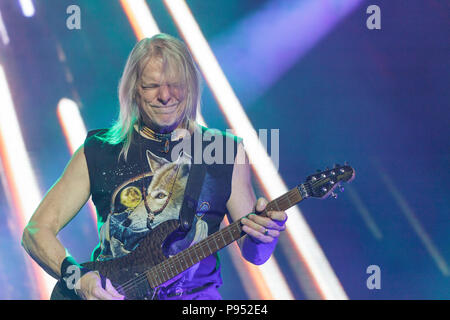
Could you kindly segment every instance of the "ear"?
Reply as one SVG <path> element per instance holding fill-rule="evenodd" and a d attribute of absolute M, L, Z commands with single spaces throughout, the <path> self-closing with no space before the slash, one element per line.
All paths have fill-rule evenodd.
<path fill-rule="evenodd" d="M 192 157 L 188 154 L 182 150 L 178 155 L 178 157 L 174 162 L 178 164 L 191 164 L 192 162 Z"/>
<path fill-rule="evenodd" d="M 146 151 L 147 160 L 148 162 L 152 172 L 154 173 L 155 172 L 164 165 L 170 163 L 169 161 L 164 158 L 154 155 L 151 151 L 147 150 Z"/>

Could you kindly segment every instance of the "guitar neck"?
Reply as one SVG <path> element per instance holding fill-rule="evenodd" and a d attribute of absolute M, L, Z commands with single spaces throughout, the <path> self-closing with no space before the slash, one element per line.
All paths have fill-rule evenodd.
<path fill-rule="evenodd" d="M 241 221 L 238 220 L 225 227 L 179 253 L 165 260 L 161 263 L 155 266 L 146 272 L 146 276 L 151 286 L 154 288 L 164 283 L 191 267 L 205 258 L 211 255 L 245 235 L 242 229 Z M 259 214 L 266 217 L 268 211 L 284 211 L 303 200 L 301 189 L 304 185 L 300 185 L 281 196 L 268 203 L 265 210 Z"/>

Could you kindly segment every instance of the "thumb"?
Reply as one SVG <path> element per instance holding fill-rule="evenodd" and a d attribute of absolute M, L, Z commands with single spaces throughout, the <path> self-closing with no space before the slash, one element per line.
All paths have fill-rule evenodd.
<path fill-rule="evenodd" d="M 109 279 L 107 279 L 106 282 L 105 290 L 109 293 L 116 298 L 123 299 L 124 297 L 123 295 L 119 294 L 112 284 L 111 283 Z"/>

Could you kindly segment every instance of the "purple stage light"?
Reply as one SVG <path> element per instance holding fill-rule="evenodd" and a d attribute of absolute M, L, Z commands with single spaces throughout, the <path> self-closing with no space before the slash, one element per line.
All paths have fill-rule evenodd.
<path fill-rule="evenodd" d="M 276 0 L 269 3 L 261 10 L 243 20 L 228 32 L 212 41 L 212 47 L 219 61 L 241 100 L 246 104 L 251 103 L 274 83 L 339 22 L 365 0 L 347 0 L 343 1 L 333 0 L 300 0 L 296 1 L 288 0 Z"/>

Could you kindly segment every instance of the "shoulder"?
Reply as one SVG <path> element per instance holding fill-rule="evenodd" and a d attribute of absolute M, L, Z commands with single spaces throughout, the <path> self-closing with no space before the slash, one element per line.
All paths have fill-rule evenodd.
<path fill-rule="evenodd" d="M 89 148 L 100 144 L 104 142 L 106 142 L 106 134 L 108 131 L 108 129 L 103 128 L 101 129 L 95 129 L 88 131 L 87 135 L 84 142 L 84 146 L 85 148 Z"/>
<path fill-rule="evenodd" d="M 105 128 L 100 128 L 102 129 L 97 129 L 89 130 L 86 137 L 86 141 L 88 139 L 101 139 L 101 137 L 105 135 L 105 133 L 109 130 Z"/>
<path fill-rule="evenodd" d="M 87 135 L 83 144 L 84 149 L 84 153 L 88 161 L 88 164 L 94 159 L 110 154 L 114 154 L 117 147 L 121 147 L 118 145 L 110 144 L 108 141 L 108 135 L 109 129 L 96 129 L 88 131 Z"/>

